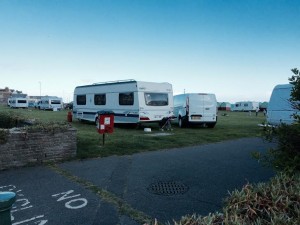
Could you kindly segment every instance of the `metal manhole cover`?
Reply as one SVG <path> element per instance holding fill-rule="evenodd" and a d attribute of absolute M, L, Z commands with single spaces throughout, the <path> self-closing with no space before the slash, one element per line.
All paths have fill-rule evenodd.
<path fill-rule="evenodd" d="M 188 187 L 182 183 L 177 181 L 159 181 L 149 185 L 148 190 L 150 192 L 154 194 L 163 195 L 178 195 L 186 193 L 188 191 Z"/>

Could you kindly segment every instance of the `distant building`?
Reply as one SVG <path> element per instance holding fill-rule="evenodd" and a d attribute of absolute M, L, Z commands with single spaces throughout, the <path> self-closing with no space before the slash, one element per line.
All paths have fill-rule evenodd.
<path fill-rule="evenodd" d="M 9 98 L 10 98 L 12 94 L 15 91 L 11 89 L 10 89 L 7 87 L 3 88 L 5 89 L 0 89 L 0 104 L 5 105 L 7 105 L 8 99 Z"/>
<path fill-rule="evenodd" d="M 220 103 L 220 104 L 218 108 L 220 110 L 227 111 L 231 111 L 231 104 L 228 102 L 224 102 Z"/>

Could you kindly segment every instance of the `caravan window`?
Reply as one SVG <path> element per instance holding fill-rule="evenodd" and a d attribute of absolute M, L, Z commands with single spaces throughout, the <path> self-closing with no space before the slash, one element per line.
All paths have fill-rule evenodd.
<path fill-rule="evenodd" d="M 94 104 L 97 105 L 106 105 L 106 95 L 104 94 L 95 94 L 94 97 Z"/>
<path fill-rule="evenodd" d="M 166 93 L 145 93 L 145 101 L 146 105 L 151 106 L 164 106 L 168 105 L 168 94 Z"/>
<path fill-rule="evenodd" d="M 134 103 L 134 93 L 132 92 L 128 92 L 130 93 L 119 93 L 119 105 L 133 105 Z"/>
<path fill-rule="evenodd" d="M 27 103 L 27 100 L 19 100 L 16 102 L 21 103 Z"/>
<path fill-rule="evenodd" d="M 76 99 L 77 103 L 77 105 L 86 105 L 86 95 L 77 95 Z"/>
<path fill-rule="evenodd" d="M 61 101 L 59 100 L 51 100 L 51 104 L 61 104 Z"/>

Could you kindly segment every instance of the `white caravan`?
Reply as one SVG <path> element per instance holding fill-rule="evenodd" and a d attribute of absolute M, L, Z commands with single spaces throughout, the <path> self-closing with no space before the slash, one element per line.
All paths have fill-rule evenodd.
<path fill-rule="evenodd" d="M 76 87 L 74 91 L 73 110 L 73 117 L 82 120 L 92 121 L 97 123 L 97 111 L 112 111 L 114 114 L 114 123 L 132 123 L 157 122 L 162 122 L 162 120 L 173 116 L 173 96 L 172 85 L 168 83 L 145 82 L 132 80 L 124 80 L 122 81 L 114 81 Z"/>
<path fill-rule="evenodd" d="M 271 125 L 278 125 L 282 123 L 288 124 L 292 124 L 295 120 L 294 119 L 293 114 L 298 113 L 299 113 L 299 111 L 293 108 L 290 101 L 289 100 L 291 97 L 291 93 L 293 86 L 294 85 L 288 84 L 283 84 L 281 85 L 276 85 L 273 90 L 270 99 L 267 109 L 267 123 Z"/>
<path fill-rule="evenodd" d="M 188 93 L 186 94 L 180 94 L 174 96 L 174 112 L 175 118 L 174 122 L 178 122 L 179 127 L 185 127 L 191 124 L 198 124 L 208 126 L 206 127 L 212 128 L 216 125 L 217 121 L 217 102 L 215 94 L 203 93 Z"/>
<path fill-rule="evenodd" d="M 11 103 L 9 103 L 11 108 L 28 108 L 28 99 L 23 97 L 13 97 L 9 99 L 9 102 Z"/>
<path fill-rule="evenodd" d="M 42 110 L 50 110 L 55 111 L 60 110 L 64 107 L 63 106 L 62 98 L 61 98 L 54 96 L 44 96 L 43 98 L 42 96 L 38 104 L 38 108 Z"/>
<path fill-rule="evenodd" d="M 233 107 L 232 111 L 256 111 L 256 109 L 259 109 L 259 102 L 249 101 L 244 101 L 242 102 L 236 102 Z"/>

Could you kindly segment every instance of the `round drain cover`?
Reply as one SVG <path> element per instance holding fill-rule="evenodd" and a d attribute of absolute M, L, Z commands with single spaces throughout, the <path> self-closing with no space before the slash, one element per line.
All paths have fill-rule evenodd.
<path fill-rule="evenodd" d="M 163 195 L 178 195 L 186 193 L 188 191 L 188 187 L 182 183 L 177 181 L 159 181 L 149 185 L 148 190 L 150 192 L 154 194 Z"/>

